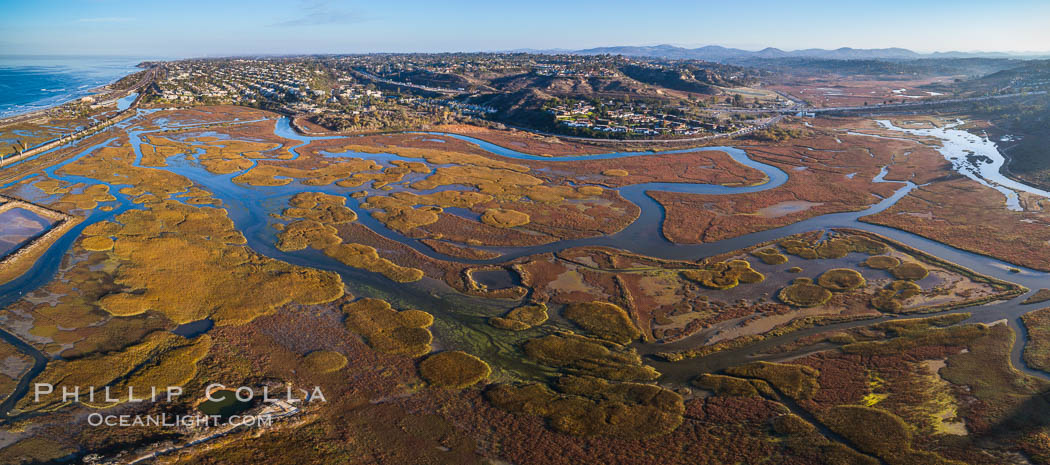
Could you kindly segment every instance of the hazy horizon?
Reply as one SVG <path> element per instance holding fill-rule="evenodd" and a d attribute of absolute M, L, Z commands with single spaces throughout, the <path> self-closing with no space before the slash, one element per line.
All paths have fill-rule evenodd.
<path fill-rule="evenodd" d="M 5 6 L 0 25 L 7 32 L 0 42 L 7 55 L 100 55 L 174 57 L 437 52 L 492 52 L 521 49 L 583 49 L 596 47 L 671 44 L 691 48 L 710 44 L 752 50 L 772 47 L 788 50 L 815 48 L 905 48 L 922 53 L 936 51 L 1036 53 L 1050 52 L 1050 29 L 1045 28 L 1045 18 L 1050 17 L 1050 4 L 1031 0 L 1018 0 L 993 4 L 976 0 L 916 2 L 889 0 L 874 5 L 855 1 L 812 1 L 787 4 L 764 0 L 736 6 L 713 2 L 682 2 L 658 0 L 645 5 L 629 2 L 558 2 L 542 0 L 523 6 L 463 0 L 438 7 L 418 1 L 377 4 L 329 0 L 204 2 L 200 0 L 158 4 L 120 0 L 62 0 L 55 2 L 22 2 Z"/>
<path fill-rule="evenodd" d="M 202 58 L 271 57 L 323 55 L 354 55 L 375 54 L 450 53 L 501 53 L 572 52 L 590 49 L 612 47 L 652 47 L 666 45 L 689 49 L 693 49 L 709 46 L 717 46 L 754 52 L 769 48 L 778 48 L 786 52 L 802 51 L 807 49 L 782 48 L 773 46 L 751 47 L 740 47 L 717 43 L 681 44 L 661 42 L 644 44 L 626 43 L 607 44 L 584 47 L 550 47 L 546 48 L 522 47 L 513 49 L 485 50 L 448 50 L 414 51 L 410 50 L 398 51 L 381 50 L 363 51 L 297 52 L 291 51 L 284 53 L 247 52 L 243 53 L 190 54 L 162 56 L 143 54 L 97 53 L 46 53 L 0 54 L 0 60 L 14 58 L 57 58 L 61 57 L 82 58 L 136 58 L 144 60 L 176 60 Z M 961 49 L 927 50 L 905 47 L 876 47 L 866 48 L 839 46 L 809 47 L 809 49 L 835 50 L 841 48 L 849 48 L 865 50 L 901 48 L 922 54 L 945 53 L 953 52 L 975 54 L 985 54 L 998 53 L 1020 58 L 1035 56 L 1040 57 L 1050 55 L 1050 48 L 1043 50 L 967 50 Z"/>

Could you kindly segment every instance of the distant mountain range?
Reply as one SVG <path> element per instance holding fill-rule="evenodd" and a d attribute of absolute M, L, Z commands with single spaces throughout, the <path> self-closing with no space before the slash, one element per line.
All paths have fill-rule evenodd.
<path fill-rule="evenodd" d="M 533 53 L 563 53 L 585 55 L 598 55 L 603 54 L 674 59 L 693 59 L 717 62 L 738 62 L 754 59 L 801 58 L 846 60 L 903 60 L 933 58 L 1045 58 L 1047 54 L 1013 54 L 1001 52 L 939 52 L 924 54 L 901 48 L 857 49 L 846 47 L 831 50 L 825 49 L 811 49 L 788 51 L 770 47 L 757 51 L 753 51 L 712 45 L 696 48 L 687 48 L 664 44 L 653 46 L 622 46 L 602 47 L 579 50 L 554 49 L 546 50 L 520 49 L 515 51 Z"/>

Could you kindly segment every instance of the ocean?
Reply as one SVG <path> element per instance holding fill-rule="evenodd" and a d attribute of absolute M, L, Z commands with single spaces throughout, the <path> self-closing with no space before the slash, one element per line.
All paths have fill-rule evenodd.
<path fill-rule="evenodd" d="M 91 89 L 110 83 L 139 70 L 136 65 L 148 59 L 137 57 L 111 56 L 22 56 L 0 55 L 0 117 L 6 117 L 57 105 L 88 95 Z"/>

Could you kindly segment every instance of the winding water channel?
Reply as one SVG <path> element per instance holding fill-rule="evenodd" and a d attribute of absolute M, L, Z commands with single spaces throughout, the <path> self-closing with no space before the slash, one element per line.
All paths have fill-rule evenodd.
<path fill-rule="evenodd" d="M 693 260 L 739 249 L 792 234 L 832 228 L 853 228 L 877 233 L 980 273 L 1035 289 L 1050 285 L 1050 274 L 1024 268 L 962 250 L 900 230 L 861 222 L 859 218 L 886 210 L 917 186 L 907 181 L 894 193 L 862 211 L 818 216 L 783 227 L 710 243 L 690 245 L 670 243 L 661 233 L 665 210 L 646 193 L 656 191 L 708 194 L 733 194 L 763 191 L 782 185 L 790 176 L 779 168 L 749 159 L 744 149 L 729 147 L 712 147 L 664 152 L 624 152 L 555 158 L 530 155 L 467 136 L 441 133 L 420 133 L 420 137 L 435 135 L 468 141 L 495 155 L 509 159 L 571 162 L 578 160 L 618 158 L 699 151 L 723 151 L 739 163 L 761 171 L 768 178 L 763 184 L 739 187 L 689 183 L 644 183 L 617 188 L 620 195 L 640 208 L 640 216 L 624 230 L 607 236 L 559 241 L 534 247 L 486 247 L 503 255 L 493 260 L 465 260 L 441 254 L 423 244 L 386 227 L 361 206 L 361 200 L 349 197 L 347 192 L 362 190 L 328 186 L 306 186 L 294 181 L 286 186 L 260 187 L 238 184 L 231 180 L 244 172 L 222 175 L 211 174 L 195 160 L 199 153 L 170 157 L 166 167 L 154 168 L 178 173 L 214 194 L 255 252 L 289 263 L 338 272 L 354 295 L 384 297 L 396 306 L 422 308 L 440 317 L 434 330 L 439 336 L 462 332 L 453 326 L 465 326 L 485 338 L 489 348 L 478 354 L 504 366 L 521 366 L 524 362 L 514 355 L 514 346 L 484 321 L 514 304 L 461 295 L 439 281 L 427 278 L 417 283 L 397 284 L 375 273 L 351 268 L 314 250 L 283 252 L 276 249 L 272 213 L 282 211 L 290 197 L 300 192 L 321 192 L 348 197 L 348 206 L 357 212 L 358 222 L 384 236 L 407 245 L 428 257 L 473 264 L 499 263 L 524 256 L 584 246 L 606 246 L 660 258 Z M 118 191 L 125 185 L 109 185 L 117 201 L 101 204 L 115 207 L 107 213 L 97 207 L 85 220 L 59 239 L 29 271 L 13 281 L 0 286 L 0 309 L 54 279 L 64 257 L 85 227 L 140 207 Z M 702 373 L 757 359 L 783 359 L 803 352 L 762 356 L 765 350 L 807 335 L 830 330 L 865 325 L 890 317 L 809 328 L 710 356 L 673 363 L 648 360 L 664 375 L 660 382 L 682 383 Z M 1002 158 L 992 142 L 949 127 L 927 130 L 902 129 L 885 122 L 882 126 L 915 135 L 936 137 L 946 142 L 939 150 L 948 160 L 967 156 L 967 150 L 993 161 L 974 168 L 973 163 L 953 163 L 956 169 L 1014 193 L 1019 190 L 1049 197 L 1049 194 L 1013 181 L 998 173 Z M 1026 368 L 1020 357 L 1027 335 L 1019 326 L 1019 316 L 1033 308 L 1020 306 L 1021 298 L 942 313 L 972 312 L 969 322 L 993 322 L 1005 319 L 1018 336 L 1011 359 L 1019 370 L 1049 379 L 1047 374 Z M 30 381 L 42 371 L 49 357 L 7 331 L 0 331 L 0 337 L 34 359 L 34 365 L 21 380 L 14 394 L 0 405 L 0 416 L 4 416 L 27 391 Z M 57 174 L 58 169 L 111 142 L 116 138 L 78 151 L 73 157 L 42 171 L 50 177 L 72 183 L 103 184 L 95 179 Z M 274 135 L 300 142 L 289 150 L 298 158 L 296 149 L 315 140 L 339 137 L 305 137 L 293 131 L 286 117 L 275 121 Z M 141 166 L 141 136 L 158 131 L 129 129 L 139 118 L 131 118 L 116 126 L 127 133 L 136 154 L 135 166 Z M 641 354 L 688 348 L 699 343 L 688 338 L 668 344 L 635 344 Z M 424 161 L 395 155 L 350 152 L 325 156 L 366 158 L 384 166 L 396 159 Z M 366 190 L 387 195 L 428 174 L 420 174 L 393 185 L 394 191 Z M 162 130 L 194 126 L 163 124 Z M 884 182 L 885 168 L 872 182 Z M 419 194 L 463 186 L 446 186 Z M 20 178 L 0 187 L 8 187 L 26 178 Z M 817 345 L 805 351 L 830 348 Z"/>

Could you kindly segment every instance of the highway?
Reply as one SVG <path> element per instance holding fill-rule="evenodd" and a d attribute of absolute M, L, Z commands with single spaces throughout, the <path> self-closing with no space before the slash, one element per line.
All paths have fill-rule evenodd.
<path fill-rule="evenodd" d="M 4 167 L 77 140 L 91 136 L 134 114 L 137 106 L 143 95 L 140 90 L 152 82 L 156 75 L 156 68 L 150 68 L 136 84 L 121 93 L 125 96 L 135 92 L 139 92 L 138 96 L 127 109 L 120 111 L 103 121 L 98 122 L 78 131 L 69 134 L 32 148 L 14 156 L 7 156 L 0 160 L 0 169 Z"/>
<path fill-rule="evenodd" d="M 925 99 L 921 101 L 892 104 L 881 104 L 862 106 L 828 107 L 815 108 L 809 107 L 793 108 L 776 111 L 783 113 L 794 113 L 803 112 L 811 114 L 835 112 L 862 111 L 889 110 L 919 108 L 927 108 L 941 105 L 974 102 L 992 100 L 1004 99 L 1022 96 L 1041 95 L 1045 95 L 1048 91 L 1036 91 L 1034 92 L 1025 92 L 977 97 L 929 100 Z"/>
<path fill-rule="evenodd" d="M 383 78 L 358 70 L 350 70 L 351 72 L 360 76 L 368 80 L 396 86 L 407 87 L 432 92 L 452 95 L 456 95 L 464 93 L 463 91 L 450 89 L 432 87 L 404 82 L 395 81 Z"/>

